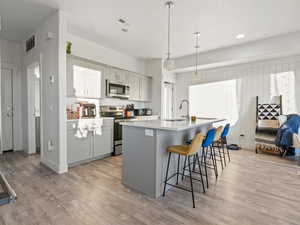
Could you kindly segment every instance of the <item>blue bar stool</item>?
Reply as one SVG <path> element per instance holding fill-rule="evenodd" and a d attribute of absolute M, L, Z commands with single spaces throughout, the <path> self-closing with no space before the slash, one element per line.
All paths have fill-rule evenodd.
<path fill-rule="evenodd" d="M 230 158 L 229 149 L 228 151 L 227 142 L 227 137 L 229 132 L 230 126 L 230 124 L 226 124 L 221 135 L 221 139 L 220 140 L 222 148 L 224 160 L 225 162 L 225 167 L 226 165 L 226 160 L 225 147 L 227 151 L 227 153 L 229 163 L 231 159 Z"/>
<path fill-rule="evenodd" d="M 208 131 L 205 139 L 202 144 L 202 150 L 201 163 L 202 161 L 204 162 L 205 174 L 206 178 L 207 188 L 209 188 L 208 177 L 207 173 L 207 169 L 213 169 L 217 180 L 218 174 L 216 162 L 216 157 L 214 149 L 212 147 L 213 142 L 215 138 L 216 133 L 216 129 L 214 128 L 213 128 Z M 212 162 L 212 168 L 211 166 L 207 161 L 207 157 L 209 149 L 210 148 L 211 153 L 211 157 L 210 158 Z"/>
<path fill-rule="evenodd" d="M 192 193 L 193 207 L 194 209 L 195 207 L 194 193 L 193 184 L 193 180 L 196 180 L 201 181 L 203 190 L 204 193 L 205 191 L 205 187 L 202 174 L 200 162 L 198 154 L 199 148 L 200 148 L 202 144 L 204 139 L 204 135 L 200 133 L 197 133 L 193 140 L 191 144 L 189 145 L 185 145 L 169 146 L 167 149 L 168 153 L 169 153 L 165 180 L 164 185 L 163 196 L 165 196 L 166 190 L 166 186 L 169 185 Z M 178 185 L 178 179 L 179 175 L 186 176 L 185 174 L 180 172 L 180 156 L 185 156 L 185 164 L 187 160 L 188 162 L 189 173 L 190 183 L 190 189 L 187 189 Z M 177 172 L 170 176 L 168 176 L 170 164 L 171 154 L 176 154 L 178 155 L 178 159 Z M 195 178 L 193 178 L 192 173 L 191 164 L 194 162 L 191 162 L 191 157 L 194 157 L 195 155 L 198 160 L 197 161 L 199 168 L 199 172 L 201 180 L 199 180 Z M 176 175 L 176 185 L 168 182 L 171 179 L 175 177 Z M 186 165 L 184 165 L 183 170 L 184 170 Z"/>

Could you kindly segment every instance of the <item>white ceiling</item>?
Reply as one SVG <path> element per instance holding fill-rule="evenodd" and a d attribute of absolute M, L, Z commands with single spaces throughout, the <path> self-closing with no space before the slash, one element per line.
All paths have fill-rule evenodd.
<path fill-rule="evenodd" d="M 56 10 L 56 9 L 50 7 L 43 4 L 35 3 L 30 0 L 0 0 L 0 7 L 1 25 L 0 38 L 16 41 L 21 41 L 27 38 L 43 20 Z"/>
<path fill-rule="evenodd" d="M 66 12 L 69 24 L 68 28 L 70 32 L 92 40 L 133 56 L 145 58 L 158 58 L 164 56 L 166 52 L 166 44 L 167 35 L 166 30 L 167 10 L 164 4 L 164 0 L 41 0 L 0 0 L 0 13 L 3 17 L 5 30 L 7 37 L 14 39 L 24 38 L 27 29 L 32 29 L 35 20 L 41 19 L 42 15 L 50 13 L 53 8 L 59 8 Z M 201 31 L 200 39 L 201 51 L 205 51 L 238 44 L 300 30 L 300 0 L 175 0 L 175 6 L 173 10 L 172 45 L 172 56 L 177 57 L 194 53 L 194 31 Z M 125 19 L 130 25 L 128 33 L 123 33 L 116 21 L 120 18 Z M 236 41 L 235 36 L 240 33 L 245 33 L 247 38 Z M 3 3 L 9 10 L 3 9 Z"/>

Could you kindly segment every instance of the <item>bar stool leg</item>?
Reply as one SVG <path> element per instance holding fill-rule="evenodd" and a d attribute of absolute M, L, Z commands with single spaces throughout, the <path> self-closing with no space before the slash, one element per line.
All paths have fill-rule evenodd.
<path fill-rule="evenodd" d="M 224 148 L 224 144 L 222 142 L 221 144 L 223 155 L 225 165 L 225 167 L 227 163 L 226 162 L 226 157 Z"/>
<path fill-rule="evenodd" d="M 193 204 L 193 208 L 195 208 L 194 192 L 193 187 L 192 171 L 191 169 L 190 156 L 186 156 L 188 157 L 188 164 L 189 168 L 190 180 L 191 188 L 192 196 Z"/>
<path fill-rule="evenodd" d="M 213 150 L 212 146 L 210 146 L 211 155 L 214 169 L 216 180 L 218 177 L 217 164 L 216 165 L 215 155 L 214 148 Z"/>
<path fill-rule="evenodd" d="M 219 156 L 221 163 L 222 171 L 224 169 L 223 160 L 223 158 L 221 154 L 220 147 L 218 144 L 217 145 Z"/>
<path fill-rule="evenodd" d="M 182 180 L 183 180 L 185 175 L 185 171 L 187 158 L 186 156 L 184 162 L 183 171 Z"/>
<path fill-rule="evenodd" d="M 198 163 L 200 175 L 201 176 L 201 180 L 203 191 L 203 193 L 207 192 L 205 191 L 205 187 L 203 177 L 201 166 L 198 153 L 196 155 Z"/>
<path fill-rule="evenodd" d="M 193 172 L 195 172 L 196 166 L 196 159 L 194 154 L 193 159 Z"/>
<path fill-rule="evenodd" d="M 229 163 L 231 159 L 230 158 L 229 149 L 228 151 L 227 142 L 227 138 L 225 136 L 225 144 L 227 151 L 229 161 Z"/>
<path fill-rule="evenodd" d="M 178 154 L 178 161 L 177 170 L 177 174 L 176 185 L 178 185 L 179 172 L 180 164 L 180 154 Z"/>
<path fill-rule="evenodd" d="M 227 151 L 229 162 L 231 161 L 231 160 L 228 148 L 227 149 L 227 144 L 226 146 Z"/>
<path fill-rule="evenodd" d="M 169 169 L 171 154 L 171 152 L 169 152 L 168 160 L 167 167 L 166 175 L 164 187 L 163 196 L 165 196 L 167 182 Z"/>
<path fill-rule="evenodd" d="M 209 188 L 208 178 L 207 169 L 206 157 L 205 148 L 203 148 L 203 152 L 204 158 L 203 156 L 204 159 L 205 173 L 206 178 L 207 188 Z"/>

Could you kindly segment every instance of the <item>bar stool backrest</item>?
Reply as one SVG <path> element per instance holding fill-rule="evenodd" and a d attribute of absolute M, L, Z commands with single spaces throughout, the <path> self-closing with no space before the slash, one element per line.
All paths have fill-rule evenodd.
<path fill-rule="evenodd" d="M 192 141 L 192 142 L 189 148 L 189 152 L 188 155 L 193 155 L 197 153 L 202 144 L 204 139 L 204 135 L 201 133 L 200 133 L 196 134 L 196 135 Z"/>
<path fill-rule="evenodd" d="M 222 132 L 223 130 L 223 126 L 218 126 L 220 127 L 216 128 L 216 132 L 215 136 L 214 141 L 218 141 L 221 137 Z"/>
<path fill-rule="evenodd" d="M 226 124 L 221 135 L 221 138 L 225 138 L 228 134 L 229 132 L 230 124 Z"/>
<path fill-rule="evenodd" d="M 202 147 L 207 147 L 211 145 L 215 138 L 216 133 L 216 129 L 215 128 L 211 128 L 213 129 L 210 129 L 207 133 L 206 137 L 202 144 Z"/>

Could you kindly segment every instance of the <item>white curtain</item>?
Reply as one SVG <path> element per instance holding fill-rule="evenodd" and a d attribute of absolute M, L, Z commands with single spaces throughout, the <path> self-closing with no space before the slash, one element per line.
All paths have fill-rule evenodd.
<path fill-rule="evenodd" d="M 293 71 L 286 71 L 288 72 L 283 72 L 270 75 L 270 85 L 271 97 L 282 95 L 282 102 L 283 114 L 288 114 L 295 113 L 297 112 L 296 107 L 295 83 L 295 72 Z"/>

